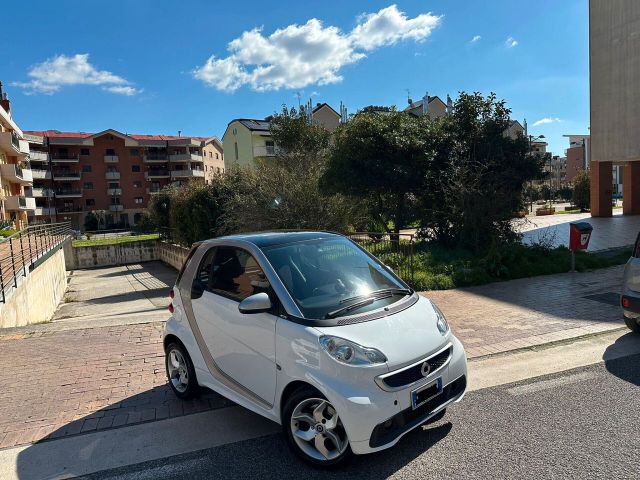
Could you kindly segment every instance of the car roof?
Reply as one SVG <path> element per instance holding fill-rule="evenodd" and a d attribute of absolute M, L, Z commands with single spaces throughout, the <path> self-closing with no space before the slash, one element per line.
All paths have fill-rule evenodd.
<path fill-rule="evenodd" d="M 261 232 L 238 234 L 220 237 L 213 239 L 217 241 L 222 240 L 238 240 L 251 243 L 260 248 L 278 245 L 313 240 L 317 240 L 335 238 L 341 237 L 341 235 L 329 232 L 313 231 L 269 231 L 265 232 Z"/>

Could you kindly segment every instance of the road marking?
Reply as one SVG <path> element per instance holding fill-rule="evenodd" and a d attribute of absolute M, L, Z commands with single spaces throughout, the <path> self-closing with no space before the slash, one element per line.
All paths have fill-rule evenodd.
<path fill-rule="evenodd" d="M 536 382 L 518 386 L 507 389 L 508 393 L 514 396 L 519 396 L 555 388 L 561 386 L 576 383 L 593 379 L 597 377 L 596 372 L 582 372 L 553 379 L 538 381 Z"/>

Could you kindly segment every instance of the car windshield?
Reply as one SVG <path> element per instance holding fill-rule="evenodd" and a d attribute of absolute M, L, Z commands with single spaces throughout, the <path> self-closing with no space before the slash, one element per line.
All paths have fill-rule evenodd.
<path fill-rule="evenodd" d="M 305 318 L 321 319 L 353 314 L 375 309 L 394 303 L 407 294 L 407 287 L 391 272 L 385 266 L 368 255 L 349 240 L 343 237 L 314 240 L 272 246 L 261 248 Z"/>

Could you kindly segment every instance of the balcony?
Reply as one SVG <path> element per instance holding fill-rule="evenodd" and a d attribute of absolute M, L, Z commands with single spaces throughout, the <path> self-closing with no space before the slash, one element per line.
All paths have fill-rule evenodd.
<path fill-rule="evenodd" d="M 253 151 L 254 157 L 271 157 L 276 155 L 276 151 L 277 151 L 275 146 L 265 145 L 261 145 L 263 146 L 255 146 L 253 147 Z"/>
<path fill-rule="evenodd" d="M 23 185 L 30 185 L 33 180 L 32 172 L 30 168 L 22 168 L 15 164 L 2 164 L 0 167 L 0 174 L 2 178 L 7 179 L 11 182 L 15 183 L 19 183 Z"/>
<path fill-rule="evenodd" d="M 107 189 L 107 195 L 114 196 L 123 194 L 122 193 L 122 189 L 120 188 L 111 188 Z"/>
<path fill-rule="evenodd" d="M 21 195 L 15 195 L 13 196 L 9 196 L 5 198 L 4 204 L 7 211 L 22 211 L 35 210 L 36 206 L 35 199 L 26 197 Z"/>
<path fill-rule="evenodd" d="M 31 170 L 33 179 L 51 179 L 51 172 L 47 170 L 43 170 L 33 169 Z"/>
<path fill-rule="evenodd" d="M 147 172 L 145 172 L 145 178 L 148 179 L 155 179 L 170 178 L 170 172 L 167 170 L 150 170 Z"/>
<path fill-rule="evenodd" d="M 204 178 L 204 170 L 172 170 L 171 173 L 171 178 Z"/>
<path fill-rule="evenodd" d="M 169 159 L 171 163 L 186 162 L 203 162 L 203 158 L 200 154 L 188 153 L 178 153 L 176 154 L 169 155 Z"/>
<path fill-rule="evenodd" d="M 80 171 L 53 171 L 53 181 L 76 181 L 80 180 L 81 176 Z"/>
<path fill-rule="evenodd" d="M 106 172 L 105 174 L 105 178 L 108 180 L 119 180 L 120 178 L 120 172 Z"/>
<path fill-rule="evenodd" d="M 55 191 L 55 197 L 58 198 L 77 198 L 82 197 L 82 190 L 80 189 L 59 189 Z"/>
<path fill-rule="evenodd" d="M 118 212 L 123 210 L 124 208 L 124 206 L 120 204 L 112 204 L 109 206 L 109 210 L 114 212 Z"/>
<path fill-rule="evenodd" d="M 146 193 L 152 195 L 157 194 L 161 192 L 161 189 L 159 188 L 147 188 L 146 191 Z"/>
<path fill-rule="evenodd" d="M 78 154 L 58 153 L 51 155 L 51 162 L 56 163 L 78 163 L 80 159 Z"/>
<path fill-rule="evenodd" d="M 119 161 L 119 157 L 116 155 L 105 155 L 104 158 L 104 162 L 109 164 L 118 163 Z"/>
<path fill-rule="evenodd" d="M 57 210 L 53 207 L 38 207 L 36 206 L 34 213 L 35 216 L 44 216 L 55 215 L 56 211 Z"/>
<path fill-rule="evenodd" d="M 152 164 L 154 163 L 158 164 L 165 163 L 170 160 L 169 159 L 169 155 L 166 153 L 150 153 L 143 156 L 143 162 Z"/>
<path fill-rule="evenodd" d="M 26 196 L 37 198 L 50 198 L 54 196 L 54 191 L 50 189 L 44 188 L 35 188 L 31 187 L 30 189 L 25 188 L 25 192 Z"/>
<path fill-rule="evenodd" d="M 29 153 L 29 149 L 28 142 L 20 139 L 14 131 L 9 131 L 7 132 L 0 132 L 0 149 L 4 150 L 11 156 L 16 156 L 22 159 L 27 157 Z"/>
<path fill-rule="evenodd" d="M 49 154 L 46 152 L 37 151 L 31 150 L 29 154 L 29 157 L 31 161 L 38 161 L 47 162 L 49 159 Z"/>
<path fill-rule="evenodd" d="M 67 206 L 63 207 L 60 207 L 55 210 L 59 214 L 80 213 L 84 211 L 83 207 L 79 206 Z"/>

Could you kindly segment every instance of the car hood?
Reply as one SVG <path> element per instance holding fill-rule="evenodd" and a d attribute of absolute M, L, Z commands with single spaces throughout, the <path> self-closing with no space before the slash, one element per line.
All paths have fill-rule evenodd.
<path fill-rule="evenodd" d="M 377 348 L 388 358 L 388 365 L 390 369 L 398 368 L 411 363 L 439 350 L 450 341 L 450 331 L 444 337 L 437 328 L 437 317 L 431 302 L 426 298 L 420 296 L 418 301 L 410 307 L 400 312 L 374 320 L 352 324 L 327 327 L 316 327 L 322 334 L 340 337 L 357 343 L 363 346 Z"/>

